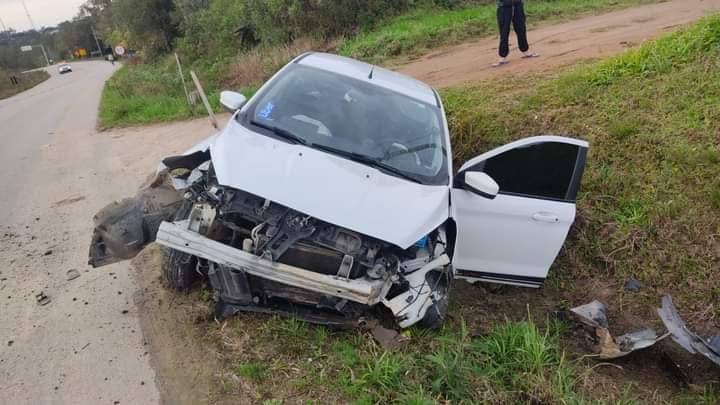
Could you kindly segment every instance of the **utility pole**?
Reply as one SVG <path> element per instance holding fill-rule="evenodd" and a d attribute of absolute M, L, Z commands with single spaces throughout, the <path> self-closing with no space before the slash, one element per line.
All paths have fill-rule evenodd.
<path fill-rule="evenodd" d="M 47 54 L 45 50 L 44 45 L 40 44 L 39 46 L 40 46 L 45 59 L 46 63 L 49 68 L 50 64 Z"/>
<path fill-rule="evenodd" d="M 2 31 L 0 31 L 1 32 L 6 32 L 7 30 L 7 29 L 1 17 L 0 19 L 0 26 L 2 27 Z"/>
<path fill-rule="evenodd" d="M 32 19 L 26 4 L 25 1 L 26 0 L 21 0 L 21 2 L 23 6 L 26 13 L 26 15 L 30 23 L 32 29 L 35 30 L 36 30 L 35 24 L 34 23 Z"/>
<path fill-rule="evenodd" d="M 99 55 L 100 56 L 102 57 L 103 53 L 98 40 L 94 27 L 91 24 L 91 31 L 94 37 Z"/>

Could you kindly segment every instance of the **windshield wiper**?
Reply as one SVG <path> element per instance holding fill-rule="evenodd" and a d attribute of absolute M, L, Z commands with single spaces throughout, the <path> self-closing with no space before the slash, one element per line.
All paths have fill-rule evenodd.
<path fill-rule="evenodd" d="M 306 145 L 308 141 L 286 129 L 272 125 L 266 124 L 252 119 L 251 124 L 263 128 L 272 132 L 276 135 L 284 139 L 291 141 L 295 143 Z"/>
<path fill-rule="evenodd" d="M 380 159 L 369 156 L 332 147 L 325 145 L 313 143 L 307 146 L 341 156 L 356 162 L 361 163 L 410 181 L 417 183 L 423 184 L 420 180 L 392 166 L 383 163 Z"/>

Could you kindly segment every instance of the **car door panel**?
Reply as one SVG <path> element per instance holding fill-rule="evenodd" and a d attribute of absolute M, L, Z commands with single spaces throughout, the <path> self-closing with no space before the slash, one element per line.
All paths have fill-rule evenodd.
<path fill-rule="evenodd" d="M 494 178 L 500 186 L 500 193 L 493 199 L 484 198 L 464 187 L 461 180 L 457 181 L 452 191 L 452 213 L 457 225 L 457 235 L 453 261 L 458 277 L 470 279 L 534 287 L 540 286 L 546 277 L 549 269 L 563 245 L 576 214 L 575 200 L 584 168 L 588 144 L 581 140 L 552 136 L 541 136 L 516 141 L 475 158 L 463 166 L 457 178 L 462 179 L 465 172 L 472 171 L 484 172 Z"/>
<path fill-rule="evenodd" d="M 535 200 L 522 197 L 500 194 L 492 201 L 465 190 L 455 188 L 452 192 L 453 214 L 457 219 L 458 237 L 456 242 L 454 266 L 459 276 L 464 277 L 532 286 L 540 286 L 546 277 L 547 270 L 555 259 L 564 240 L 575 217 L 575 205 L 571 204 L 547 200 Z M 482 254 L 473 254 L 479 250 Z"/>

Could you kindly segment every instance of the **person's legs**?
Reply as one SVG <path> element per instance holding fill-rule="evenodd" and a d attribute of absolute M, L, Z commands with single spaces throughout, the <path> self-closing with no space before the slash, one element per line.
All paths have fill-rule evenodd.
<path fill-rule="evenodd" d="M 527 38 L 526 19 L 523 3 L 517 3 L 513 5 L 512 25 L 518 39 L 518 46 L 521 52 L 525 53 L 529 50 L 529 46 Z"/>
<path fill-rule="evenodd" d="M 507 57 L 509 53 L 509 40 L 510 28 L 512 20 L 513 9 L 512 6 L 501 6 L 497 8 L 497 16 L 498 26 L 500 34 L 499 55 L 501 57 L 501 61 Z"/>
<path fill-rule="evenodd" d="M 523 58 L 539 57 L 538 53 L 529 52 L 529 45 L 527 37 L 526 18 L 524 10 L 524 6 L 522 2 L 514 4 L 513 9 L 512 22 L 513 28 L 516 33 L 518 40 L 518 47 L 523 54 Z"/>

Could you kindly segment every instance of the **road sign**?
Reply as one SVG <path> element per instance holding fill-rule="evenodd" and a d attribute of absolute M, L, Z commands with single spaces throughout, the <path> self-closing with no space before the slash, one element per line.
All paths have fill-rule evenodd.
<path fill-rule="evenodd" d="M 23 52 L 28 52 L 32 51 L 33 47 L 31 46 L 21 46 L 20 50 Z"/>
<path fill-rule="evenodd" d="M 114 50 L 116 54 L 120 56 L 124 55 L 126 51 L 124 47 L 122 46 L 116 46 Z"/>

